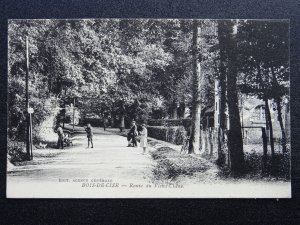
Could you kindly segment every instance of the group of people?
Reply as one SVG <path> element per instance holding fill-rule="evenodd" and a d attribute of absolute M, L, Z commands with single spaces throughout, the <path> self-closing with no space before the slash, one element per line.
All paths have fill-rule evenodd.
<path fill-rule="evenodd" d="M 140 147 L 144 148 L 143 149 L 143 154 L 145 154 L 147 146 L 147 131 L 146 124 L 143 123 L 141 126 L 137 126 L 135 121 L 132 121 L 130 130 L 129 131 L 127 135 L 128 146 L 126 147 L 137 147 L 137 138 L 139 134 L 140 136 Z"/>
<path fill-rule="evenodd" d="M 129 131 L 127 135 L 128 146 L 126 147 L 137 147 L 137 137 L 140 136 L 140 145 L 143 149 L 143 154 L 147 153 L 146 152 L 147 146 L 147 131 L 146 124 L 143 123 L 141 126 L 137 126 L 135 121 L 132 121 L 130 130 Z M 64 149 L 65 136 L 62 128 L 59 124 L 56 129 L 56 133 L 58 134 L 58 139 L 57 146 L 58 150 L 60 148 Z M 88 148 L 89 148 L 91 144 L 91 148 L 93 148 L 93 129 L 90 123 L 86 125 L 85 131 L 87 135 L 88 143 Z"/>
<path fill-rule="evenodd" d="M 64 149 L 65 145 L 68 146 L 71 142 L 71 141 L 68 134 L 66 133 L 64 133 L 64 131 L 60 123 L 56 127 L 55 132 L 57 133 L 58 137 L 57 145 L 57 149 Z M 85 130 L 87 134 L 88 142 L 88 149 L 90 146 L 91 143 L 91 148 L 93 148 L 93 132 L 91 124 L 87 124 L 87 128 L 86 126 Z"/>
<path fill-rule="evenodd" d="M 70 139 L 69 134 L 64 132 L 62 127 L 61 124 L 58 124 L 56 127 L 55 132 L 56 132 L 58 136 L 57 149 L 62 148 L 63 150 L 65 146 L 70 146 L 72 144 L 72 140 Z"/>

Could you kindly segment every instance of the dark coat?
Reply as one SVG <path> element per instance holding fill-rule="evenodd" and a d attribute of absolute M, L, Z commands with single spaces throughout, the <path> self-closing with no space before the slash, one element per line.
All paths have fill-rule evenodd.
<path fill-rule="evenodd" d="M 63 138 L 64 135 L 63 130 L 60 126 L 57 128 L 57 133 L 60 138 Z"/>
<path fill-rule="evenodd" d="M 137 126 L 135 125 L 133 126 L 132 126 L 129 132 L 129 134 L 131 134 L 133 136 L 137 136 L 138 132 L 137 134 Z"/>
<path fill-rule="evenodd" d="M 87 134 L 87 136 L 88 138 L 93 137 L 93 132 L 92 127 L 87 127 L 85 130 Z"/>

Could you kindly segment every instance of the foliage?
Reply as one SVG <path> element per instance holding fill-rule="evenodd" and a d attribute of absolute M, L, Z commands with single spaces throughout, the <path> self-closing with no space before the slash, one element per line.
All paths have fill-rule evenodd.
<path fill-rule="evenodd" d="M 262 154 L 257 152 L 253 150 L 253 151 L 245 153 L 245 167 L 243 173 L 239 174 L 239 178 L 245 178 L 255 180 L 263 178 L 263 179 L 270 180 L 278 179 L 283 180 L 289 180 L 291 175 L 290 172 L 290 156 L 288 153 L 282 154 L 275 154 L 273 160 L 269 156 L 266 163 L 266 167 L 263 171 L 263 168 Z M 226 166 L 219 169 L 221 169 L 219 173 L 220 177 L 227 177 L 232 175 L 230 170 Z"/>
<path fill-rule="evenodd" d="M 192 119 L 187 118 L 185 119 L 150 119 L 147 121 L 149 126 L 167 126 L 165 127 L 174 126 L 181 126 L 183 125 L 186 129 L 190 126 L 191 120 Z"/>
<path fill-rule="evenodd" d="M 161 140 L 175 144 L 179 145 L 182 144 L 184 139 L 186 135 L 186 131 L 183 126 L 172 126 L 168 127 L 156 126 L 149 126 L 147 127 L 148 131 L 148 136 L 156 139 Z"/>
<path fill-rule="evenodd" d="M 253 20 L 249 21 L 241 21 L 239 28 L 238 39 L 240 78 L 240 88 L 242 92 L 249 94 L 256 95 L 262 99 L 265 93 L 269 99 L 273 99 L 277 97 L 282 97 L 288 93 L 289 67 L 289 34 L 287 22 L 281 21 L 265 21 L 265 22 Z M 276 74 L 276 81 L 272 77 L 272 73 L 271 71 L 272 67 Z M 258 68 L 261 68 L 262 73 L 258 75 Z M 257 76 L 258 76 L 262 76 L 261 82 Z"/>
<path fill-rule="evenodd" d="M 140 123 L 148 121 L 149 136 L 181 145 L 184 136 L 192 123 L 192 119 L 169 120 L 170 116 L 178 113 L 182 117 L 184 110 L 193 106 L 192 96 L 200 93 L 201 109 L 214 105 L 214 81 L 222 74 L 220 69 L 222 63 L 228 73 L 229 61 L 221 62 L 220 49 L 225 46 L 226 54 L 230 53 L 227 43 L 221 43 L 217 36 L 218 24 L 215 20 L 199 20 L 199 42 L 193 46 L 192 35 L 192 20 L 116 19 L 81 19 L 79 20 L 10 20 L 8 26 L 8 106 L 10 110 L 8 116 L 8 135 L 14 142 L 24 141 L 26 114 L 25 98 L 26 52 L 25 40 L 27 36 L 29 43 L 29 83 L 30 107 L 34 107 L 33 121 L 35 142 L 42 139 L 41 133 L 53 134 L 53 131 L 43 129 L 46 123 L 51 127 L 61 115 L 72 116 L 70 106 L 74 100 L 82 118 L 92 114 L 99 119 L 88 120 L 95 126 L 101 126 L 104 118 L 120 122 L 123 117 L 127 126 L 133 118 Z M 283 97 L 288 94 L 289 78 L 289 33 L 286 21 L 266 21 L 242 20 L 238 23 L 236 66 L 238 77 L 238 91 L 263 98 L 276 99 L 279 106 Z M 193 66 L 195 61 L 201 62 L 201 88 L 192 94 L 193 75 L 198 76 Z M 14 155 L 21 151 L 19 147 L 9 147 Z"/>
<path fill-rule="evenodd" d="M 85 118 L 81 121 L 81 125 L 85 125 L 89 123 L 94 127 L 103 127 L 103 120 L 102 120 L 98 118 Z"/>
<path fill-rule="evenodd" d="M 158 181 L 163 181 L 170 180 L 175 181 L 180 176 L 192 175 L 198 172 L 203 173 L 209 169 L 210 167 L 206 160 L 193 157 L 189 155 L 181 155 L 173 149 L 169 147 L 161 147 L 150 153 L 152 157 L 157 162 L 156 166 L 153 170 L 154 178 Z"/>
<path fill-rule="evenodd" d="M 28 37 L 30 57 L 30 83 L 31 103 L 34 108 L 45 110 L 34 114 L 34 122 L 40 122 L 50 114 L 41 104 L 35 101 L 32 97 L 39 99 L 48 99 L 52 97 L 58 98 L 61 108 L 73 102 L 73 98 L 76 97 L 76 104 L 81 110 L 81 116 L 91 113 L 95 113 L 101 117 L 109 117 L 123 114 L 128 119 L 145 120 L 152 116 L 165 117 L 168 112 L 168 108 L 172 108 L 177 101 L 182 102 L 189 107 L 191 100 L 190 88 L 191 66 L 191 44 L 190 21 L 178 20 L 125 20 L 96 20 L 91 19 L 87 20 L 11 20 L 9 24 L 9 86 L 9 104 L 18 108 L 10 118 L 11 123 L 16 123 L 9 126 L 23 131 L 24 111 L 24 103 L 21 96 L 26 92 L 24 87 L 25 69 L 25 38 Z"/>
<path fill-rule="evenodd" d="M 25 152 L 25 144 L 22 142 L 18 142 L 11 139 L 8 139 L 7 144 L 7 148 L 8 156 L 10 160 L 11 164 L 12 163 L 23 161 L 27 159 L 27 156 Z"/>

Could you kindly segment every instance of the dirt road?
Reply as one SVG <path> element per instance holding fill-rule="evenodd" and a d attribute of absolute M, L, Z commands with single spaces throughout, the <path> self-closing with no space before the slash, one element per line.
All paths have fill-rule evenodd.
<path fill-rule="evenodd" d="M 76 127 L 77 133 L 73 139 L 74 147 L 68 147 L 64 150 L 50 149 L 40 149 L 34 151 L 34 157 L 33 161 L 27 162 L 22 165 L 15 167 L 13 171 L 9 173 L 7 178 L 8 184 L 8 195 L 29 197 L 46 195 L 51 197 L 55 196 L 59 197 L 65 194 L 69 197 L 68 190 L 63 189 L 59 191 L 62 193 L 56 193 L 48 188 L 67 187 L 70 185 L 74 187 L 84 187 L 91 188 L 92 185 L 116 185 L 116 182 L 119 186 L 128 187 L 132 184 L 135 185 L 140 183 L 145 185 L 150 179 L 154 162 L 148 154 L 142 155 L 142 148 L 128 147 L 126 138 L 109 132 L 104 132 L 102 128 L 94 128 L 94 148 L 87 148 L 87 139 L 82 127 Z"/>
<path fill-rule="evenodd" d="M 236 198 L 240 197 L 269 198 L 283 198 L 290 197 L 291 193 L 291 187 L 290 182 L 270 181 L 272 182 L 244 180 L 222 180 L 216 179 L 215 175 L 218 171 L 202 172 L 196 173 L 192 175 L 180 176 L 178 185 L 172 180 L 164 179 L 162 185 L 154 178 L 153 171 L 160 171 L 159 164 L 148 155 L 142 155 L 142 148 L 126 147 L 127 143 L 126 138 L 114 133 L 108 131 L 104 132 L 102 128 L 94 128 L 94 148 L 87 148 L 87 140 L 83 127 L 76 127 L 76 134 L 73 139 L 74 146 L 64 150 L 50 149 L 42 149 L 34 151 L 34 160 L 27 162 L 23 162 L 21 165 L 14 167 L 12 171 L 8 173 L 7 180 L 7 197 L 20 198 L 140 198 L 160 197 L 165 198 L 171 197 L 174 198 L 186 197 L 207 198 Z"/>

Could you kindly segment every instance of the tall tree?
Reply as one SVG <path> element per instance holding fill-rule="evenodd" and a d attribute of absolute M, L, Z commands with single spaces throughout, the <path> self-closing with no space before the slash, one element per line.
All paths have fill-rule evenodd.
<path fill-rule="evenodd" d="M 273 128 L 271 114 L 269 104 L 269 100 L 273 100 L 277 106 L 277 117 L 282 133 L 282 148 L 284 153 L 286 150 L 286 135 L 282 119 L 282 98 L 288 94 L 289 64 L 289 40 L 288 21 L 246 21 L 241 22 L 239 39 L 240 59 L 240 67 L 244 80 L 240 86 L 242 91 L 248 94 L 256 95 L 265 102 L 266 125 L 269 135 L 271 147 L 271 154 L 274 155 L 274 149 Z"/>
<path fill-rule="evenodd" d="M 232 172 L 236 173 L 240 173 L 244 168 L 244 162 L 243 143 L 240 118 L 238 105 L 237 82 L 238 69 L 237 60 L 237 39 L 236 41 L 237 28 L 234 21 L 226 20 L 221 22 L 224 27 L 224 33 L 225 37 L 228 41 L 225 47 L 226 49 L 228 60 L 227 85 L 227 98 L 229 117 L 228 147 L 230 162 L 230 167 Z"/>
<path fill-rule="evenodd" d="M 188 153 L 190 154 L 199 151 L 200 145 L 200 125 L 201 103 L 201 94 L 200 96 L 201 88 L 201 75 L 202 77 L 201 64 L 199 63 L 198 50 L 198 37 L 199 23 L 196 19 L 193 22 L 193 37 L 192 41 L 193 47 L 193 77 L 192 96 L 193 100 L 192 101 L 192 123 L 190 139 L 189 149 Z"/>
<path fill-rule="evenodd" d="M 226 71 L 227 73 L 226 67 L 227 63 L 226 50 L 227 39 L 226 41 L 225 34 L 226 30 L 224 30 L 226 27 L 222 21 L 218 21 L 218 30 L 219 48 L 220 50 L 219 55 L 220 59 L 219 66 L 219 75 L 217 78 L 219 81 L 218 86 L 219 102 L 219 118 L 214 118 L 219 120 L 218 137 L 218 157 L 217 161 L 219 165 L 223 165 L 225 162 L 225 152 L 224 150 L 225 146 L 225 142 L 226 120 L 226 112 L 225 114 L 226 106 Z"/>

